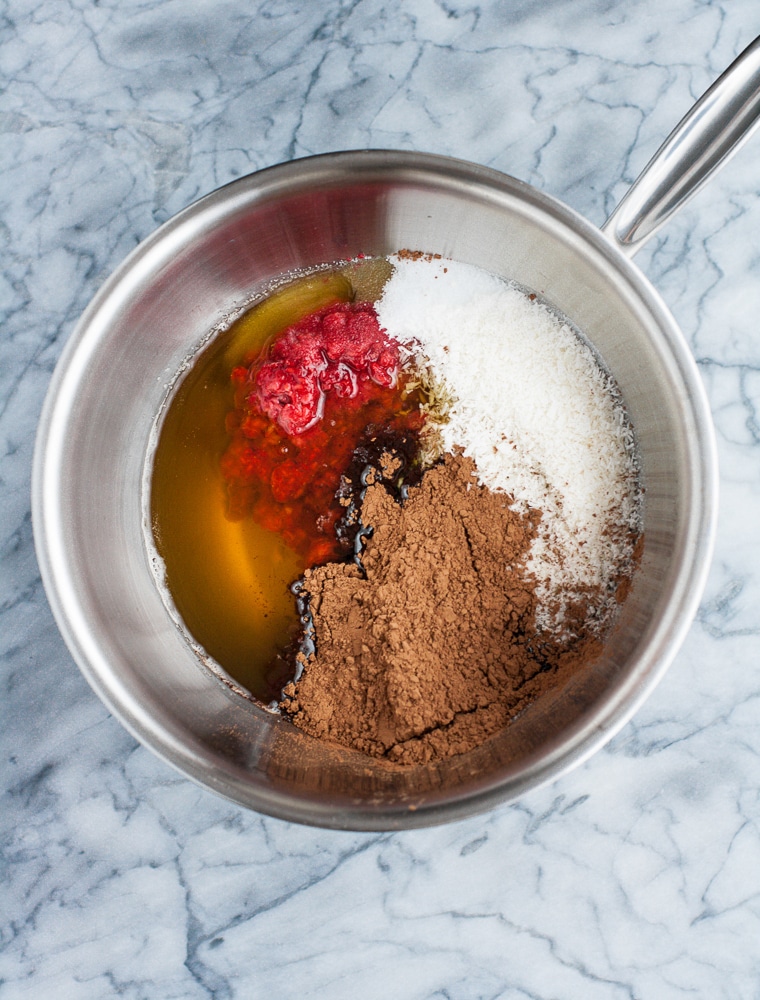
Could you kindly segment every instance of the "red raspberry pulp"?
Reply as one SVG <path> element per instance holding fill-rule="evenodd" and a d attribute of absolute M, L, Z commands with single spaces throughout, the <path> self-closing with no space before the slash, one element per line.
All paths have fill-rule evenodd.
<path fill-rule="evenodd" d="M 259 367 L 253 378 L 257 402 L 262 411 L 292 436 L 301 435 L 323 417 L 326 394 L 331 393 L 344 398 L 356 398 L 362 380 L 370 379 L 381 387 L 395 387 L 399 368 L 398 345 L 380 328 L 374 308 L 370 303 L 339 303 L 312 314 L 286 330 L 271 348 L 269 360 Z"/>
<path fill-rule="evenodd" d="M 419 392 L 408 392 L 400 375 L 399 345 L 380 328 L 373 304 L 340 302 L 315 312 L 280 333 L 265 356 L 250 366 L 232 370 L 236 408 L 227 415 L 227 428 L 231 440 L 221 464 L 227 486 L 229 515 L 235 519 L 251 516 L 267 529 L 280 533 L 287 544 L 303 558 L 304 568 L 346 555 L 346 542 L 338 539 L 334 527 L 345 513 L 336 496 L 342 477 L 359 442 L 375 433 L 417 435 L 424 422 Z"/>

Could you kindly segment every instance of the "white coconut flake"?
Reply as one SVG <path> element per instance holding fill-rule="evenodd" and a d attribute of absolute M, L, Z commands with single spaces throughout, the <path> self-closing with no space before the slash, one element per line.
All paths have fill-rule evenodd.
<path fill-rule="evenodd" d="M 567 322 L 516 286 L 473 266 L 448 260 L 411 259 L 393 256 L 394 270 L 376 307 L 381 325 L 412 352 L 420 369 L 428 369 L 432 383 L 442 383 L 452 402 L 441 430 L 445 451 L 460 450 L 474 460 L 482 485 L 510 494 L 518 507 L 540 508 L 544 516 L 527 565 L 538 581 L 542 626 L 561 631 L 566 605 L 591 590 L 599 594 L 599 605 L 591 614 L 602 623 L 614 604 L 614 586 L 630 568 L 634 537 L 639 525 L 638 480 L 631 428 L 612 379 L 601 367 L 590 347 Z"/>

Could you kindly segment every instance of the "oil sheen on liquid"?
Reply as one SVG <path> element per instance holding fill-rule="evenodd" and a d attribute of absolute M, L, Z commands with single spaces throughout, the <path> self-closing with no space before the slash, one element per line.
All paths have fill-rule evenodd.
<path fill-rule="evenodd" d="M 217 336 L 199 355 L 175 391 L 162 421 L 153 464 L 150 505 L 154 540 L 165 567 L 166 583 L 175 607 L 190 635 L 232 678 L 264 703 L 272 701 L 285 678 L 276 663 L 283 649 L 297 637 L 300 625 L 290 584 L 302 575 L 305 567 L 277 534 L 266 530 L 250 518 L 232 520 L 227 517 L 226 485 L 219 466 L 229 442 L 224 421 L 232 406 L 231 370 L 264 350 L 278 332 L 333 301 L 376 301 L 392 268 L 385 259 L 372 259 L 302 277 L 280 288 Z"/>

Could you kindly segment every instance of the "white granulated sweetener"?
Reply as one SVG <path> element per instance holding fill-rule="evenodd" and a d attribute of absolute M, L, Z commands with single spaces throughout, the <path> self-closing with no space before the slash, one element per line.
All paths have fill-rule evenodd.
<path fill-rule="evenodd" d="M 538 508 L 544 513 L 528 566 L 538 582 L 541 627 L 561 630 L 567 604 L 592 591 L 599 596 L 593 615 L 602 625 L 615 604 L 614 585 L 631 567 L 635 535 L 639 527 L 639 490 L 632 432 L 613 382 L 584 341 L 568 322 L 515 286 L 474 266 L 447 260 L 411 259 L 393 256 L 394 270 L 376 307 L 381 326 L 410 349 L 420 370 L 428 370 L 433 383 L 443 384 L 452 401 L 441 431 L 445 451 L 460 450 L 474 461 L 482 484 L 512 496 L 517 506 Z"/>

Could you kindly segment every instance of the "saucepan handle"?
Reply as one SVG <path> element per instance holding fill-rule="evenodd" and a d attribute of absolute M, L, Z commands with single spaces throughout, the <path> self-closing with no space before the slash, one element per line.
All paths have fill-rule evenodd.
<path fill-rule="evenodd" d="M 665 141 L 601 228 L 624 252 L 631 256 L 671 217 L 740 146 L 760 123 L 760 37 L 752 42 L 690 110 Z"/>

